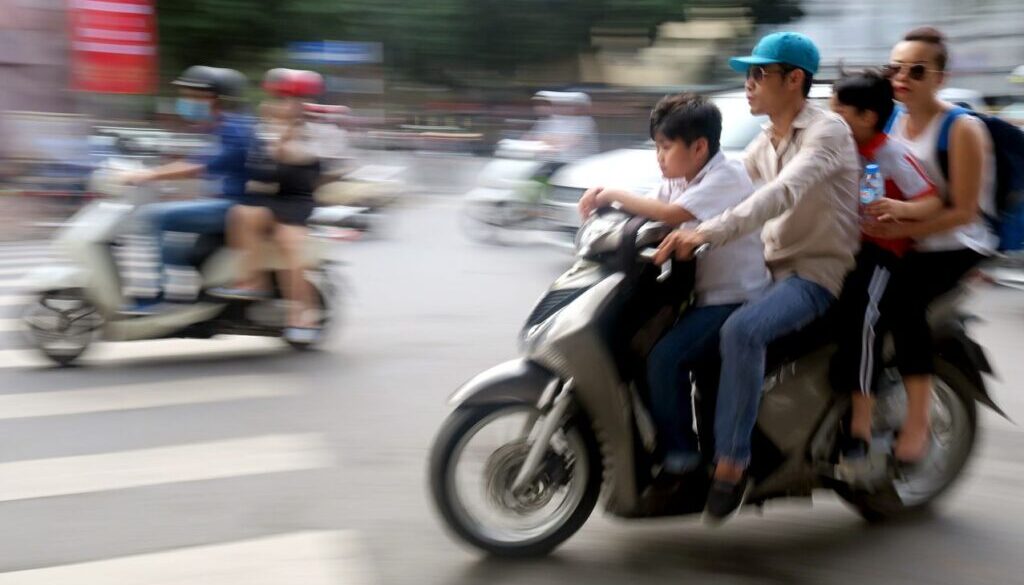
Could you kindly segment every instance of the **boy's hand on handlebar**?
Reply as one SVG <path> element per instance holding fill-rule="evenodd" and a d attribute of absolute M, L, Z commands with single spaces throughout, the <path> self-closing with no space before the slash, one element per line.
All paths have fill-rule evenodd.
<path fill-rule="evenodd" d="M 691 230 L 680 229 L 672 232 L 665 238 L 659 246 L 654 258 L 654 263 L 659 264 L 663 263 L 673 258 L 684 260 L 692 258 L 695 250 L 699 247 L 707 242 L 705 235 L 699 232 Z"/>

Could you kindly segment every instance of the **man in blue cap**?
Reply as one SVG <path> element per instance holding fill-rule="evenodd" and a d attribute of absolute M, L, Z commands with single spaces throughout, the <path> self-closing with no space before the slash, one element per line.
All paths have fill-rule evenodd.
<path fill-rule="evenodd" d="M 823 315 L 836 300 L 847 272 L 852 268 L 859 241 L 858 202 L 859 164 L 857 150 L 849 129 L 840 117 L 811 104 L 807 99 L 819 62 L 819 50 L 809 38 L 801 34 L 785 32 L 765 36 L 749 56 L 730 59 L 731 68 L 746 75 L 745 92 L 753 114 L 769 116 L 764 132 L 751 143 L 745 154 L 746 169 L 754 181 L 763 185 L 741 204 L 699 225 L 696 230 L 676 230 L 663 243 L 655 260 L 663 261 L 672 256 L 687 258 L 702 244 L 720 246 L 760 229 L 765 246 L 765 260 L 772 272 L 773 284 L 764 294 L 734 312 L 720 330 L 722 364 L 714 425 L 716 469 L 705 512 L 709 519 L 723 520 L 741 505 L 747 483 L 747 470 L 751 456 L 751 435 L 756 422 L 765 371 L 766 347 L 773 341 L 799 329 Z"/>

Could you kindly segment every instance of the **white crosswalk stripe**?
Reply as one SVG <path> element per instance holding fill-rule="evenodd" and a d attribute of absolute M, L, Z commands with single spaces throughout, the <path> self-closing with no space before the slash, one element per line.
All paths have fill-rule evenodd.
<path fill-rule="evenodd" d="M 164 432 L 156 446 L 138 446 L 138 440 L 146 440 L 147 432 L 128 434 L 124 445 L 92 452 L 87 444 L 79 453 L 45 453 L 42 457 L 0 461 L 0 504 L 7 505 L 47 498 L 91 498 L 101 495 L 117 498 L 131 490 L 195 485 L 218 492 L 217 482 L 257 480 L 275 474 L 306 473 L 336 467 L 338 459 L 325 434 L 318 432 L 266 432 L 254 427 L 240 437 L 195 440 L 187 424 L 172 432 L 182 436 L 168 443 Z M 17 565 L 21 569 L 0 574 L 0 585 L 115 583 L 122 585 L 180 585 L 200 583 L 208 585 L 301 583 L 305 585 L 336 584 L 368 585 L 374 583 L 372 564 L 357 532 L 349 530 L 304 530 L 251 538 L 242 524 L 238 537 L 219 531 L 212 544 L 200 522 L 193 535 L 195 546 L 171 538 L 167 544 L 143 545 L 127 540 L 84 563 Z M 120 411 L 136 422 L 128 425 L 143 429 L 157 421 L 167 421 L 167 408 L 218 403 L 238 405 L 267 400 L 303 401 L 305 386 L 298 375 L 276 374 L 269 381 L 266 375 L 242 374 L 77 388 L 0 394 L 0 424 L 42 416 L 59 423 L 72 415 L 82 428 L 95 428 L 92 417 Z M 111 518 L 105 530 L 118 530 L 118 520 Z M 289 481 L 290 489 L 301 489 L 303 482 Z"/>
<path fill-rule="evenodd" d="M 178 380 L 70 390 L 0 394 L 0 420 L 132 410 L 167 406 L 210 403 L 263 398 L 283 397 L 296 395 L 301 381 L 289 376 L 281 376 L 273 386 L 267 386 L 264 376 L 244 375 L 239 376 L 225 376 L 206 379 L 200 385 L 184 383 Z"/>
<path fill-rule="evenodd" d="M 98 366 L 117 366 L 135 362 L 174 362 L 186 359 L 193 361 L 225 359 L 233 355 L 245 355 L 255 358 L 261 354 L 274 353 L 286 350 L 286 346 L 280 339 L 274 338 L 239 336 L 221 336 L 210 340 L 192 339 L 178 339 L 96 343 L 77 362 L 83 365 Z M 0 349 L 0 369 L 38 368 L 53 365 L 35 349 L 28 349 L 22 344 L 22 349 Z M 21 331 L 12 334 L 22 336 Z"/>
<path fill-rule="evenodd" d="M 0 502 L 67 495 L 193 481 L 231 478 L 249 475 L 324 468 L 333 466 L 333 457 L 322 436 L 311 434 L 274 435 L 155 448 L 12 462 L 0 464 Z"/>
<path fill-rule="evenodd" d="M 64 421 L 85 433 L 95 433 L 96 421 L 115 413 L 131 432 L 77 445 L 59 441 L 20 459 L 23 449 L 4 449 L 0 463 L 0 509 L 48 497 L 88 502 L 97 497 L 116 502 L 153 488 L 173 498 L 184 489 L 216 494 L 231 482 L 248 482 L 332 469 L 338 463 L 333 447 L 323 433 L 270 425 L 260 417 L 225 435 L 196 425 L 171 423 L 178 412 L 222 412 L 194 408 L 276 409 L 305 399 L 303 380 L 296 375 L 244 373 L 157 381 L 84 385 L 77 376 L 69 389 L 0 388 L 0 426 L 7 440 L 23 446 L 40 442 L 25 431 L 47 423 L 64 427 Z M 0 585 L 111 583 L 133 585 L 202 583 L 210 585 L 298 582 L 308 585 L 373 583 L 358 533 L 351 531 L 304 531 L 301 524 L 287 528 L 295 531 L 254 539 L 242 524 L 236 537 L 222 527 L 211 540 L 201 524 L 184 538 L 172 535 L 146 546 L 118 537 L 88 562 L 23 564 L 8 555 L 0 566 L 25 568 L 0 574 Z M 63 261 L 62 255 L 47 242 L 0 243 L 0 370 L 51 365 L 37 351 L 26 348 L 19 312 L 33 298 L 22 286 L 24 276 L 35 268 Z M 83 363 L 111 373 L 132 362 L 173 364 L 242 355 L 249 357 L 288 350 L 279 339 L 229 337 L 210 340 L 170 340 L 98 344 L 83 357 Z M 157 281 L 152 271 L 157 259 L 155 247 L 136 240 L 114 250 L 129 292 L 142 295 Z M 279 496 L 286 499 L 304 493 L 304 482 L 286 481 L 293 493 Z M 115 534 L 122 532 L 115 517 L 107 527 Z M 26 542 L 27 551 L 46 547 Z M 51 517 L 39 517 L 40 523 L 53 522 Z"/>
<path fill-rule="evenodd" d="M 23 295 L 4 295 L 0 291 L 0 307 L 10 307 L 12 306 L 17 307 L 25 305 L 31 301 L 31 297 Z"/>
<path fill-rule="evenodd" d="M 21 319 L 13 318 L 0 318 L 0 334 L 7 333 L 18 333 L 24 331 L 25 329 L 24 325 Z"/>
<path fill-rule="evenodd" d="M 307 531 L 249 540 L 188 548 L 85 563 L 12 572 L 0 575 L 0 585 L 200 585 L 278 585 L 291 583 L 306 585 L 365 585 L 373 582 L 370 568 L 365 562 L 365 553 L 356 534 L 346 531 Z"/>

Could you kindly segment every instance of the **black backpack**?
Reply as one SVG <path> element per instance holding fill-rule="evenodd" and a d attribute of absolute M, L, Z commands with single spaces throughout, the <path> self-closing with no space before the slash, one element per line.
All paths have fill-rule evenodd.
<path fill-rule="evenodd" d="M 948 111 L 940 129 L 937 147 L 939 163 L 944 177 L 948 180 L 948 152 L 949 136 L 953 122 L 962 115 L 971 115 L 983 121 L 991 137 L 996 159 L 996 185 L 995 196 L 996 210 L 994 215 L 986 214 L 986 219 L 999 238 L 999 251 L 1016 251 L 1024 249 L 1024 131 L 1000 118 L 986 115 L 961 107 L 956 107 Z"/>

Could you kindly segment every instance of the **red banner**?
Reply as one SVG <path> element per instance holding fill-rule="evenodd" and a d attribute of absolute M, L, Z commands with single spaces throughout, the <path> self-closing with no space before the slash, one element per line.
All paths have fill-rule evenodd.
<path fill-rule="evenodd" d="M 156 46 L 155 9 L 151 0 L 69 0 L 71 29 L 72 69 L 72 87 L 76 90 L 107 93 L 134 94 L 153 93 L 156 81 Z"/>

